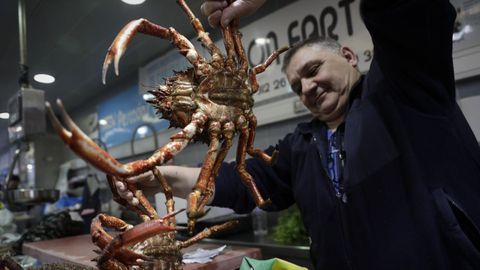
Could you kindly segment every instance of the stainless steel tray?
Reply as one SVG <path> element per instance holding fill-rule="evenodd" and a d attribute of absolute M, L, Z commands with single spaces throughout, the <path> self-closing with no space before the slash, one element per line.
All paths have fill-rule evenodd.
<path fill-rule="evenodd" d="M 60 194 L 59 190 L 51 189 L 17 189 L 13 190 L 4 190 L 4 199 L 7 203 L 12 204 L 33 205 L 43 203 L 52 203 L 58 200 Z"/>

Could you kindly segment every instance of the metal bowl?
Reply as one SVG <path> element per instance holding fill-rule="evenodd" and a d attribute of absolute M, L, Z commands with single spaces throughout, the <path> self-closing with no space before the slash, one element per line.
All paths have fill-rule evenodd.
<path fill-rule="evenodd" d="M 51 189 L 17 189 L 13 190 L 5 190 L 4 193 L 5 201 L 11 204 L 32 205 L 44 203 L 52 203 L 58 200 L 60 194 L 59 190 Z"/>

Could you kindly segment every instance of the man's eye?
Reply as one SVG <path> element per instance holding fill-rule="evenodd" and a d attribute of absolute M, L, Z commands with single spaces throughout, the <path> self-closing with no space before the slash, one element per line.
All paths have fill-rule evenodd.
<path fill-rule="evenodd" d="M 321 65 L 314 65 L 312 66 L 308 69 L 306 76 L 307 75 L 309 77 L 314 76 L 316 75 L 320 66 Z"/>

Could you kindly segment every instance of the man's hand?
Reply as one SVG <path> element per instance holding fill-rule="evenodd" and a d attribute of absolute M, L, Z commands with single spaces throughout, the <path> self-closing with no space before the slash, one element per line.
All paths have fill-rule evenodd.
<path fill-rule="evenodd" d="M 221 0 L 205 0 L 201 7 L 202 14 L 208 17 L 208 22 L 212 27 L 216 27 L 221 25 L 225 27 L 235 18 L 237 18 L 253 14 L 258 8 L 264 4 L 266 0 L 239 0 L 235 1 L 230 5 L 228 5 L 227 1 Z"/>
<path fill-rule="evenodd" d="M 157 167 L 166 179 L 173 191 L 173 195 L 182 198 L 187 198 L 192 189 L 195 185 L 200 172 L 200 168 L 194 168 L 179 166 L 172 166 L 166 165 Z M 151 171 L 148 171 L 143 174 L 125 179 L 122 181 L 115 180 L 114 184 L 117 192 L 120 197 L 135 205 L 139 204 L 138 200 L 131 191 L 127 189 L 126 183 L 137 183 L 137 188 L 142 191 L 145 196 L 150 196 L 163 191 L 163 189 L 160 183 L 156 178 Z"/>

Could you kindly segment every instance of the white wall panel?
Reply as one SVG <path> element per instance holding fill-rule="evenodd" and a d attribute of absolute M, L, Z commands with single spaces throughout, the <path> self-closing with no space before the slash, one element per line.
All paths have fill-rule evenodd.
<path fill-rule="evenodd" d="M 460 100 L 459 103 L 460 106 L 476 137 L 477 141 L 479 141 L 480 143 L 480 96 L 472 96 Z"/>

